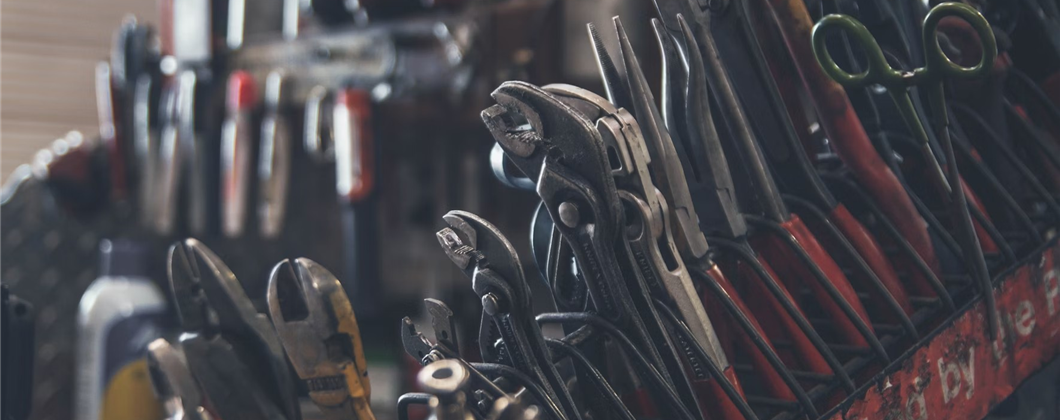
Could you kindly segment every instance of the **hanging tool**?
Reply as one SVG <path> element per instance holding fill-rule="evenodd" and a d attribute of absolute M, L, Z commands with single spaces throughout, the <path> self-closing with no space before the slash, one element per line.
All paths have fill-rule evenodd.
<path fill-rule="evenodd" d="M 107 154 L 108 159 L 110 192 L 108 192 L 112 200 L 124 200 L 128 194 L 126 161 L 124 138 L 119 138 L 118 129 L 120 123 L 116 121 L 115 114 L 121 110 L 119 101 L 115 97 L 118 92 L 113 85 L 113 78 L 110 64 L 104 61 L 97 63 L 95 71 L 95 91 L 100 140 Z"/>
<path fill-rule="evenodd" d="M 344 282 L 347 292 L 359 309 L 367 313 L 374 313 L 377 309 L 376 297 L 381 287 L 375 257 L 376 248 L 372 242 L 378 238 L 377 213 L 376 203 L 370 199 L 375 186 L 375 156 L 371 99 L 367 91 L 351 87 L 336 91 L 331 111 L 332 146 L 334 150 L 336 181 L 335 185 L 339 203 L 342 208 L 343 254 L 346 263 L 344 277 L 349 280 Z"/>
<path fill-rule="evenodd" d="M 236 71 L 229 76 L 226 93 L 226 117 L 222 132 L 221 158 L 222 182 L 222 232 L 229 237 L 239 237 L 245 228 L 251 180 L 250 166 L 252 161 L 254 134 L 252 124 L 252 111 L 258 100 L 257 88 L 251 74 L 241 71 Z"/>
<path fill-rule="evenodd" d="M 146 104 L 157 104 L 161 77 L 159 69 L 160 54 L 158 38 L 151 27 L 140 23 L 134 18 L 129 17 L 124 20 L 114 36 L 110 60 L 110 86 L 112 90 L 112 104 L 115 108 L 113 119 L 116 124 L 115 131 L 116 146 L 126 175 L 124 182 L 128 187 L 133 197 L 137 198 L 138 210 L 144 214 L 146 208 L 140 202 L 148 200 L 143 196 L 143 190 L 148 188 L 145 184 L 152 185 L 147 177 L 151 174 L 143 169 L 149 163 L 143 159 L 143 136 L 137 129 L 140 122 L 140 114 L 148 115 Z M 145 83 L 148 87 L 146 93 L 141 87 Z M 97 79 L 97 96 L 101 81 Z M 150 101 L 145 103 L 144 94 Z M 153 122 L 157 124 L 157 118 Z"/>
<path fill-rule="evenodd" d="M 303 122 L 303 146 L 307 154 L 317 162 L 323 162 L 335 159 L 332 137 L 331 113 L 325 111 L 325 107 L 330 106 L 328 89 L 323 86 L 316 85 L 307 92 Z"/>
<path fill-rule="evenodd" d="M 814 52 L 824 71 L 837 82 L 853 88 L 876 84 L 886 87 L 902 111 L 903 118 L 919 140 L 924 161 L 932 167 L 933 182 L 940 196 L 945 197 L 951 217 L 955 224 L 964 262 L 969 273 L 980 287 L 986 301 L 991 337 L 996 337 L 999 319 L 993 295 L 993 287 L 983 252 L 970 215 L 964 188 L 951 186 L 961 184 L 949 130 L 949 120 L 943 84 L 946 78 L 973 78 L 988 75 L 996 58 L 996 42 L 988 22 L 974 8 L 958 3 L 945 3 L 931 9 L 923 23 L 923 41 L 926 65 L 909 72 L 897 71 L 889 65 L 880 48 L 868 30 L 855 19 L 842 15 L 830 15 L 821 20 L 814 28 L 813 36 Z M 975 30 L 983 44 L 981 61 L 973 67 L 963 67 L 950 61 L 939 46 L 936 33 L 939 23 L 945 17 L 956 17 L 968 22 Z M 843 30 L 860 43 L 868 59 L 869 67 L 862 73 L 850 74 L 840 68 L 831 58 L 825 44 L 826 30 Z M 944 169 L 932 152 L 924 125 L 918 117 L 910 99 L 910 88 L 922 84 L 927 90 L 931 104 L 932 126 L 941 142 L 948 163 Z"/>
<path fill-rule="evenodd" d="M 281 71 L 275 71 L 267 75 L 264 100 L 265 109 L 261 129 L 261 146 L 258 165 L 258 202 L 257 209 L 261 236 L 273 239 L 282 233 L 287 204 L 288 188 L 291 176 L 291 148 L 290 127 L 281 104 L 284 98 L 285 76 Z"/>
<path fill-rule="evenodd" d="M 371 387 L 359 327 L 352 307 L 338 279 L 319 264 L 304 258 L 285 260 L 273 268 L 269 282 L 268 297 L 269 311 L 281 342 L 287 351 L 287 357 L 308 389 L 310 397 L 330 420 L 350 419 L 375 420 L 374 415 L 368 403 L 371 395 Z"/>

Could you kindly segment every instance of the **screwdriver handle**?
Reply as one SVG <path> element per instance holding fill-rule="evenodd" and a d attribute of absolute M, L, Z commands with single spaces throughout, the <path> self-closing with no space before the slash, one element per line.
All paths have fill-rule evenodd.
<path fill-rule="evenodd" d="M 359 89 L 348 88 L 337 91 L 333 111 L 333 123 L 336 166 L 336 186 L 339 197 L 349 203 L 358 202 L 370 194 L 374 185 L 373 169 L 374 171 L 371 122 L 371 104 L 368 92 Z"/>

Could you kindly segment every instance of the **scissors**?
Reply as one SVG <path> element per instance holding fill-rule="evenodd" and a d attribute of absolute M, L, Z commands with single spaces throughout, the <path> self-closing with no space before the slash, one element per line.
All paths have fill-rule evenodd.
<path fill-rule="evenodd" d="M 780 40 L 773 40 L 773 47 L 780 51 L 787 50 L 791 61 L 818 112 L 821 127 L 829 139 L 836 153 L 871 196 L 875 202 L 930 268 L 936 273 L 940 273 L 938 259 L 926 224 L 899 179 L 876 151 L 862 123 L 841 86 L 825 74 L 812 56 L 811 28 L 813 24 L 805 3 L 800 0 L 759 0 L 759 6 L 768 6 L 773 18 L 772 22 L 783 39 L 783 47 L 776 45 Z"/>
<path fill-rule="evenodd" d="M 963 257 L 970 273 L 982 288 L 987 303 L 991 337 L 997 334 L 998 316 L 984 255 L 970 215 L 964 189 L 953 185 L 960 185 L 959 173 L 949 132 L 949 119 L 945 96 L 944 81 L 948 78 L 974 78 L 987 76 L 992 69 L 997 53 L 996 41 L 989 24 L 979 12 L 967 5 L 949 2 L 933 7 L 924 19 L 922 33 L 925 56 L 925 66 L 909 71 L 896 70 L 888 64 L 879 45 L 865 26 L 855 19 L 844 15 L 828 15 L 816 24 L 813 31 L 813 51 L 823 70 L 831 78 L 848 89 L 876 85 L 887 88 L 919 144 L 925 161 L 932 166 L 932 180 L 940 195 L 947 198 L 951 215 L 957 223 L 957 234 Z M 937 40 L 938 25 L 945 17 L 956 17 L 964 20 L 976 31 L 982 43 L 982 56 L 979 63 L 971 67 L 964 67 L 951 61 L 942 50 Z M 867 69 L 855 75 L 841 69 L 832 58 L 826 47 L 826 37 L 829 30 L 843 30 L 862 46 L 868 61 Z M 931 125 L 935 130 L 949 164 L 944 169 L 930 147 L 928 134 L 922 121 L 918 118 L 910 90 L 918 85 L 927 90 L 931 112 Z"/>

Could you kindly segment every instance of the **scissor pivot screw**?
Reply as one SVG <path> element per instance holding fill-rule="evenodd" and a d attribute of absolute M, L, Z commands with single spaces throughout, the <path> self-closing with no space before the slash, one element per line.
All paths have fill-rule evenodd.
<path fill-rule="evenodd" d="M 573 228 L 577 226 L 580 221 L 580 213 L 577 205 L 571 202 L 564 202 L 559 205 L 558 210 L 561 222 L 568 227 Z"/>

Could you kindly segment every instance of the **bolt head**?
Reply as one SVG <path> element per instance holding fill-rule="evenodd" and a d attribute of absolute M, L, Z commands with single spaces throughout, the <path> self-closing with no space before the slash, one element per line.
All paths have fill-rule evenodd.
<path fill-rule="evenodd" d="M 564 202 L 559 205 L 558 210 L 560 221 L 566 226 L 572 228 L 576 227 L 580 221 L 580 213 L 577 205 L 571 202 Z"/>
<path fill-rule="evenodd" d="M 500 310 L 500 302 L 497 296 L 492 293 L 488 293 L 483 295 L 481 299 L 483 309 L 487 314 L 492 316 L 497 314 Z"/>

